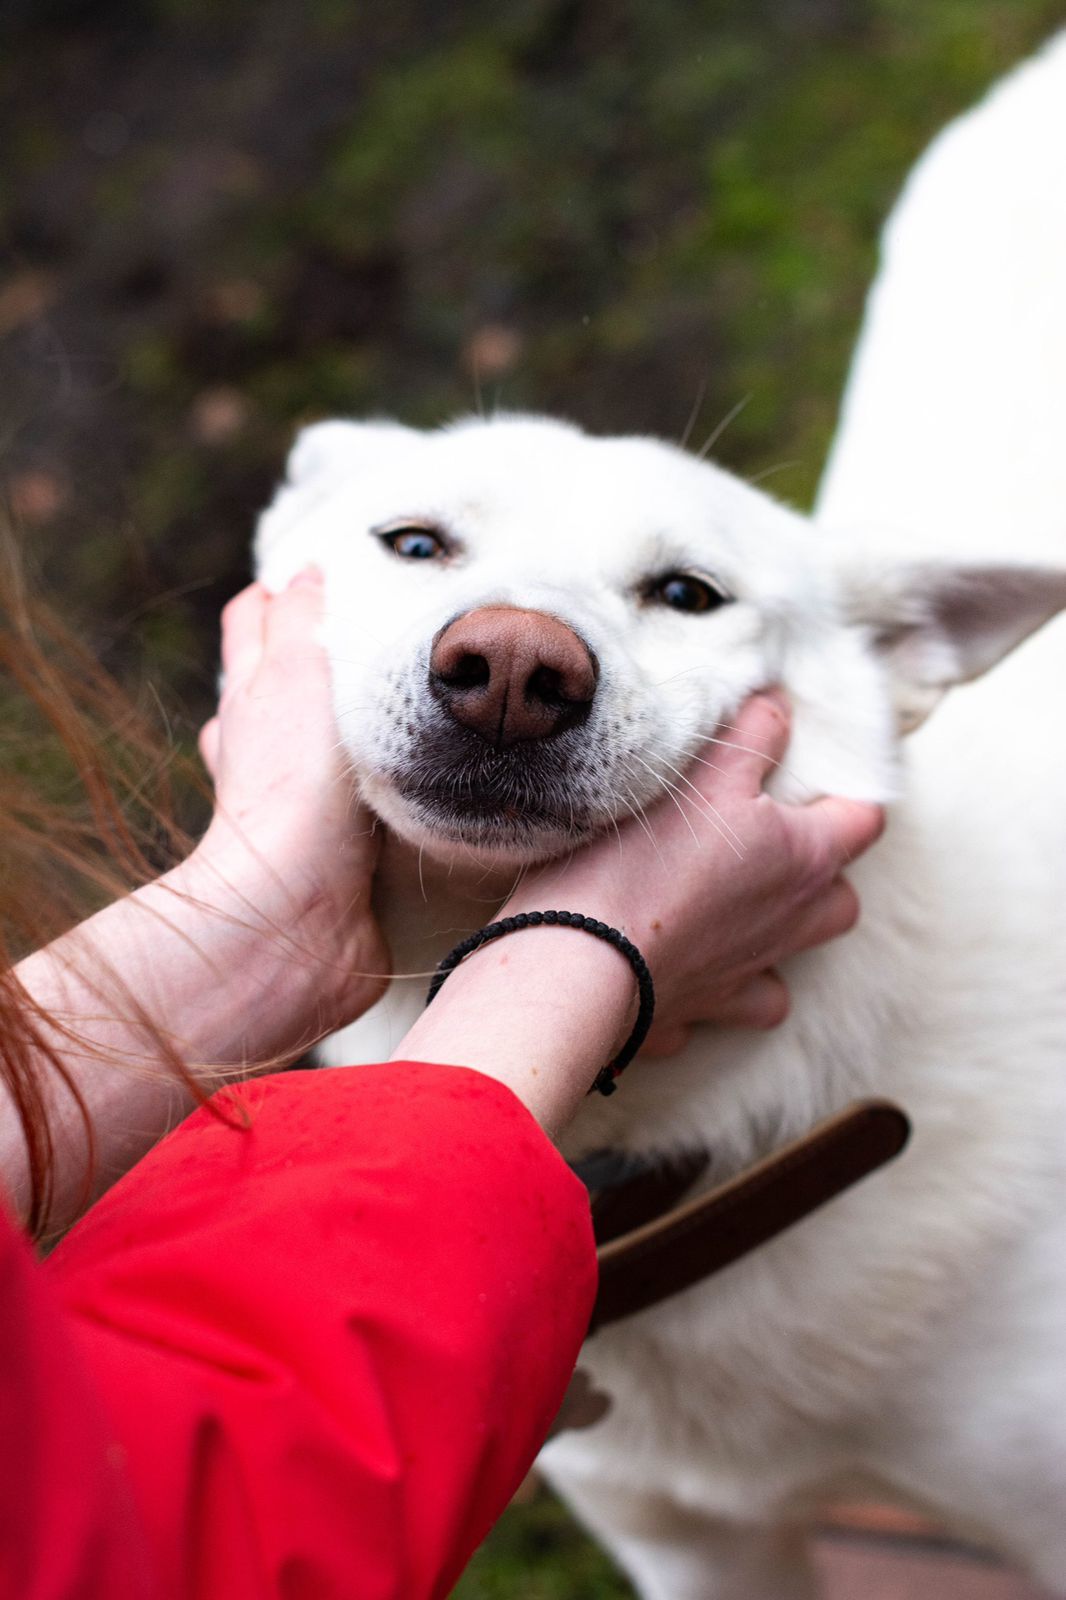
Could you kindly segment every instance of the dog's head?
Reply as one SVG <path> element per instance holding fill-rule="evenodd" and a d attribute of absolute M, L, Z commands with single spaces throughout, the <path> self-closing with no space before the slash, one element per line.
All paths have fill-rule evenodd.
<path fill-rule="evenodd" d="M 719 469 L 650 438 L 591 438 L 572 426 L 537 418 L 505 417 L 422 433 L 392 424 L 324 423 L 304 431 L 293 450 L 286 483 L 261 521 L 257 543 L 260 576 L 275 589 L 309 561 L 318 562 L 326 577 L 324 639 L 332 660 L 338 723 L 367 800 L 398 834 L 438 855 L 521 862 L 558 854 L 668 792 L 683 796 L 690 757 L 754 688 L 784 682 L 797 708 L 790 764 L 805 788 L 882 798 L 892 790 L 896 725 L 915 726 L 950 684 L 977 675 L 1066 603 L 1066 574 L 1017 568 L 958 570 L 910 564 L 850 571 L 804 519 Z"/>

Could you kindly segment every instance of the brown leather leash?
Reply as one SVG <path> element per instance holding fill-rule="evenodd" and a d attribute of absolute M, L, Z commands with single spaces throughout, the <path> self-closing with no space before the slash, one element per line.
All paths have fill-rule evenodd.
<path fill-rule="evenodd" d="M 904 1112 L 890 1101 L 859 1101 L 709 1192 L 677 1205 L 672 1202 L 699 1177 L 709 1161 L 703 1151 L 681 1159 L 680 1167 L 642 1176 L 594 1199 L 593 1214 L 598 1239 L 599 1283 L 589 1334 L 663 1301 L 741 1259 L 896 1157 L 907 1144 L 911 1126 Z M 552 1432 L 597 1421 L 610 1404 L 608 1397 L 591 1389 L 587 1375 L 579 1369 Z"/>

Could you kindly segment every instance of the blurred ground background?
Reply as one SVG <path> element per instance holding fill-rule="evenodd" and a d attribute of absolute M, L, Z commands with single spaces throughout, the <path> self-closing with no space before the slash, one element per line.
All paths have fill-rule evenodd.
<path fill-rule="evenodd" d="M 0 492 L 45 578 L 108 662 L 123 672 L 150 670 L 179 732 L 202 716 L 211 696 L 218 607 L 246 579 L 249 534 L 297 424 L 328 413 L 389 414 L 426 426 L 482 404 L 552 410 L 599 430 L 647 430 L 701 442 L 743 401 L 714 451 L 720 461 L 802 506 L 816 485 L 875 253 L 877 230 L 908 166 L 933 132 L 1066 19 L 1060 0 L 307 0 L 0 0 Z M 468 1600 L 506 1596 L 584 1600 L 628 1592 L 550 1502 L 513 1516 L 459 1592 Z"/>

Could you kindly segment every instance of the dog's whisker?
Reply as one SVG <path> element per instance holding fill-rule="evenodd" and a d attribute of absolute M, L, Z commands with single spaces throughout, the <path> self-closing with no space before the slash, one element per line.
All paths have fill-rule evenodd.
<path fill-rule="evenodd" d="M 658 688 L 671 683 L 684 676 L 699 672 L 720 672 L 720 667 L 708 662 L 709 663 L 697 663 L 680 670 L 666 678 L 652 681 L 652 687 Z"/>
<path fill-rule="evenodd" d="M 702 765 L 715 772 L 721 773 L 727 770 L 719 764 L 709 761 L 704 758 L 694 755 L 687 757 L 687 759 Z"/>
<path fill-rule="evenodd" d="M 660 774 L 659 779 L 687 821 L 688 819 L 681 802 L 686 803 L 705 817 L 720 836 L 739 857 L 743 853 L 720 825 L 711 811 L 697 804 L 674 783 Z M 690 829 L 697 843 L 702 849 L 702 843 L 689 822 Z"/>
<path fill-rule="evenodd" d="M 635 757 L 656 781 L 662 785 L 689 829 L 697 848 L 701 848 L 700 840 L 680 800 L 687 799 L 671 782 L 655 772 L 653 768 L 639 756 Z"/>
<path fill-rule="evenodd" d="M 706 394 L 708 377 L 704 376 L 701 381 L 684 430 L 679 442 L 679 449 L 686 450 L 695 425 Z"/>
<path fill-rule="evenodd" d="M 690 789 L 695 797 L 712 811 L 723 829 L 736 841 L 737 845 L 743 848 L 744 843 L 743 839 L 706 797 L 702 795 L 696 787 L 680 768 L 676 767 L 659 754 L 656 758 L 678 777 L 685 786 Z"/>
<path fill-rule="evenodd" d="M 522 864 L 517 868 L 515 876 L 507 893 L 504 897 L 504 900 L 510 899 L 519 889 L 523 884 L 528 874 L 529 870 L 528 865 Z"/>
<path fill-rule="evenodd" d="M 686 754 L 684 760 L 697 763 L 714 772 L 724 773 L 727 769 L 720 764 L 694 754 Z M 680 769 L 667 762 L 665 757 L 660 754 L 656 758 L 664 761 L 671 771 L 680 774 Z"/>
<path fill-rule="evenodd" d="M 679 796 L 695 808 L 711 825 L 738 858 L 742 858 L 744 853 L 742 841 L 738 841 L 735 835 L 713 807 L 700 794 L 692 785 L 694 799 L 686 795 L 674 784 L 662 774 L 658 774 L 658 779 L 675 797 Z"/>
<path fill-rule="evenodd" d="M 616 814 L 612 814 L 611 820 L 611 824 L 615 832 L 619 858 L 621 860 L 623 853 L 623 841 L 620 827 Z M 619 803 L 619 797 L 615 795 L 613 804 L 617 807 Z"/>
<path fill-rule="evenodd" d="M 728 732 L 738 731 L 740 724 L 727 722 L 723 720 L 716 723 L 716 730 L 724 730 Z M 770 740 L 772 735 L 763 736 Z"/>
<path fill-rule="evenodd" d="M 642 829 L 649 839 L 661 864 L 664 864 L 664 859 L 653 831 L 646 818 L 643 807 L 638 804 L 634 805 L 618 795 L 619 801 Z M 636 798 L 627 786 L 626 792 L 635 802 Z"/>
<path fill-rule="evenodd" d="M 772 476 L 788 469 L 803 465 L 801 458 L 794 458 L 776 463 L 760 471 L 746 480 L 750 486 L 754 487 L 762 483 Z"/>
<path fill-rule="evenodd" d="M 751 401 L 753 396 L 750 392 L 734 405 L 726 414 L 712 431 L 697 455 L 697 460 L 704 460 L 720 439 L 729 426 Z"/>
<path fill-rule="evenodd" d="M 698 730 L 696 736 L 705 743 L 718 745 L 758 756 L 780 771 L 782 775 L 787 777 L 804 789 L 811 798 L 817 798 L 819 792 L 797 774 L 795 770 L 780 760 L 768 757 L 766 752 L 745 744 L 740 744 L 735 741 L 721 739 Z"/>

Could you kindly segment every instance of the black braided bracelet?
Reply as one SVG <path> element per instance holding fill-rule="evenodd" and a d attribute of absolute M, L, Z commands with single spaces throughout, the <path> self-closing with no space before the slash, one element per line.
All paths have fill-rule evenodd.
<path fill-rule="evenodd" d="M 612 945 L 629 961 L 637 980 L 639 995 L 638 1016 L 628 1040 L 612 1061 L 600 1070 L 589 1092 L 597 1089 L 603 1096 L 615 1092 L 617 1078 L 637 1053 L 647 1036 L 654 1013 L 654 987 L 649 969 L 639 949 L 618 930 L 592 918 L 563 910 L 548 910 L 517 914 L 487 925 L 456 945 L 440 963 L 428 990 L 426 1005 L 431 1003 L 447 978 L 469 954 L 486 944 L 514 932 L 543 925 L 572 927 L 591 934 Z"/>

